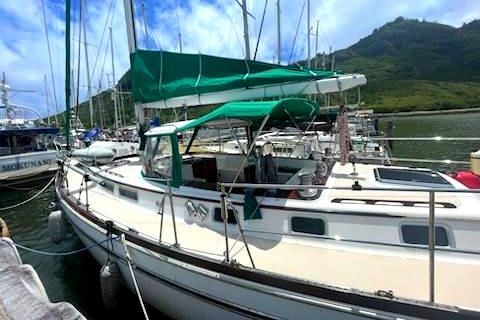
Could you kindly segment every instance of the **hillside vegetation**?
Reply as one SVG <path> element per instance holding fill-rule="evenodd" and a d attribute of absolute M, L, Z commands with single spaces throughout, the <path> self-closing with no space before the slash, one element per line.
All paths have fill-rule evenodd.
<path fill-rule="evenodd" d="M 348 48 L 335 52 L 336 68 L 345 72 L 363 73 L 367 76 L 368 84 L 362 88 L 362 99 L 368 108 L 373 108 L 378 112 L 389 112 L 444 109 L 474 107 L 480 107 L 480 20 L 476 20 L 459 28 L 437 23 L 407 19 L 400 17 L 394 21 L 386 24 Z M 95 123 L 100 123 L 99 105 L 98 100 L 102 103 L 104 123 L 111 128 L 114 116 L 111 92 L 107 91 L 93 98 L 95 109 Z M 124 95 L 124 107 L 127 124 L 132 124 L 134 120 L 133 104 L 129 95 Z M 117 89 L 121 91 L 130 91 L 130 75 L 128 71 L 118 82 Z M 79 115 L 82 122 L 89 126 L 88 102 L 83 102 L 79 108 Z M 212 108 L 192 108 L 189 112 L 190 117 L 197 116 Z M 168 121 L 173 118 L 170 111 L 162 111 L 161 118 Z"/>
<path fill-rule="evenodd" d="M 369 82 L 362 90 L 364 100 L 368 106 L 380 111 L 387 112 L 472 107 L 480 107 L 480 21 L 476 20 L 459 28 L 431 22 L 406 19 L 400 17 L 376 30 L 372 34 L 346 49 L 335 52 L 336 67 L 346 72 L 357 72 L 365 74 Z"/>

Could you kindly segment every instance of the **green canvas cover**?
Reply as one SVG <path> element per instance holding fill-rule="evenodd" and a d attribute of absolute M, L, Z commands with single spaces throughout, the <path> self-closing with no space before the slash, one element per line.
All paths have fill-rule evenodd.
<path fill-rule="evenodd" d="M 225 58 L 200 54 L 184 54 L 161 51 L 138 50 L 131 55 L 132 73 L 132 90 L 135 101 L 145 103 L 158 101 L 176 97 L 201 94 L 229 90 L 291 82 L 300 82 L 335 77 L 337 72 L 304 69 L 294 66 L 284 66 L 255 61 Z"/>
<path fill-rule="evenodd" d="M 314 102 L 306 99 L 294 98 L 280 99 L 282 100 L 270 101 L 234 102 L 227 103 L 219 107 L 207 114 L 201 117 L 187 123 L 175 131 L 179 132 L 206 125 L 209 123 L 223 119 L 238 119 L 248 121 L 254 129 L 258 127 L 265 117 L 269 115 L 268 125 L 271 126 L 289 123 L 293 120 L 297 122 L 310 120 L 319 113 L 319 106 Z"/>

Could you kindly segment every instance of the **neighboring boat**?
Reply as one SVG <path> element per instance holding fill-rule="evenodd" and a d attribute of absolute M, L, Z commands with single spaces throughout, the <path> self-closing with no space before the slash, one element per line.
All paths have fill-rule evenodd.
<path fill-rule="evenodd" d="M 21 184 L 44 178 L 53 175 L 58 168 L 56 160 L 57 155 L 56 151 L 48 148 L 53 147 L 53 139 L 59 130 L 56 128 L 0 128 L 0 187 Z"/>
<path fill-rule="evenodd" d="M 478 316 L 480 285 L 477 276 L 480 270 L 480 253 L 478 249 L 480 217 L 474 212 L 480 201 L 476 194 L 464 194 L 469 190 L 446 174 L 425 169 L 352 163 L 345 165 L 333 161 L 286 158 L 263 155 L 252 162 L 250 156 L 257 137 L 252 137 L 246 154 L 205 154 L 195 152 L 195 142 L 203 130 L 229 130 L 242 127 L 251 132 L 293 119 L 310 119 L 319 109 L 313 102 L 301 99 L 285 99 L 277 101 L 229 103 L 198 119 L 163 125 L 148 131 L 144 159 L 133 158 L 102 167 L 86 166 L 73 160 L 64 163 L 65 170 L 56 185 L 61 207 L 83 243 L 88 247 L 103 240 L 109 232 L 125 235 L 126 242 L 115 240 L 109 249 L 106 244 L 89 250 L 101 264 L 110 256 L 115 258 L 126 284 L 134 289 L 125 256 L 125 244 L 136 266 L 134 273 L 143 298 L 150 304 L 174 318 L 243 318 L 338 319 L 383 318 L 473 319 Z M 181 133 L 193 129 L 194 133 L 186 149 L 181 154 L 176 140 Z M 429 215 L 433 211 L 435 219 L 435 246 L 429 245 Z M 433 253 L 435 274 L 430 273 L 428 256 Z M 89 182 L 81 187 L 86 175 Z"/>
<path fill-rule="evenodd" d="M 5 117 L 0 124 L 0 188 L 5 187 L 10 187 L 42 179 L 48 176 L 52 176 L 58 168 L 56 160 L 56 153 L 53 142 L 60 129 L 40 126 L 36 121 L 16 118 L 18 109 L 26 109 L 35 113 L 39 113 L 33 109 L 23 106 L 18 106 L 10 103 L 8 96 L 9 87 L 4 78 L 0 84 L 2 106 L 5 110 Z"/>
<path fill-rule="evenodd" d="M 90 164 L 106 164 L 111 163 L 115 159 L 123 158 L 135 155 L 137 155 L 139 150 L 139 146 L 138 142 L 120 141 L 94 141 L 89 147 L 75 150 L 72 153 L 72 157 L 80 160 L 83 162 Z"/>
<path fill-rule="evenodd" d="M 271 145 L 272 153 L 276 156 L 308 159 L 311 158 L 320 158 L 326 154 L 330 154 L 338 158 L 340 153 L 339 142 L 339 134 L 334 132 L 310 131 L 303 132 L 289 127 L 289 130 L 282 130 L 274 129 L 269 132 L 261 134 L 256 141 L 256 147 L 263 148 L 267 145 Z M 368 136 L 357 135 L 354 125 L 350 125 L 351 130 L 350 134 L 352 153 L 361 161 L 366 161 L 373 159 L 377 162 L 388 159 L 388 155 L 385 149 L 377 142 L 370 140 Z M 248 140 L 244 134 L 237 139 L 230 136 L 225 136 L 220 139 L 211 139 L 205 143 L 205 149 L 216 152 L 220 150 L 227 153 L 241 153 L 246 151 L 248 146 Z"/>

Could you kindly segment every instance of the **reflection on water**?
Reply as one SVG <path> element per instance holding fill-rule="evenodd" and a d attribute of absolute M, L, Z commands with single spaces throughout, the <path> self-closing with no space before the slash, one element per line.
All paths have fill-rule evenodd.
<path fill-rule="evenodd" d="M 100 265 L 87 253 L 63 257 L 54 257 L 42 256 L 32 253 L 20 251 L 23 261 L 34 266 L 39 274 L 52 301 L 67 301 L 71 303 L 89 319 L 104 319 L 115 318 L 139 319 L 143 318 L 136 296 L 125 289 L 120 298 L 119 308 L 107 312 L 102 305 L 99 281 L 99 273 Z M 69 227 L 66 240 L 58 245 L 50 244 L 48 237 L 47 221 L 49 212 L 47 206 L 55 198 L 53 186 L 43 194 L 31 202 L 19 208 L 5 212 L 0 212 L 1 217 L 7 222 L 15 241 L 36 249 L 53 252 L 63 252 L 82 248 L 82 243 Z M 441 136 L 450 137 L 478 137 L 480 130 L 480 113 L 467 114 L 394 118 L 394 135 L 400 137 L 416 136 L 421 137 Z M 394 157 L 409 157 L 436 159 L 447 159 L 468 161 L 470 152 L 480 149 L 480 144 L 476 142 L 394 142 Z M 4 207 L 21 201 L 30 197 L 43 187 L 41 184 L 38 188 L 30 190 L 17 190 L 3 191 L 0 200 L 0 207 Z M 165 317 L 150 308 L 149 313 L 152 319 L 164 319 Z M 381 119 L 381 128 L 385 130 L 387 119 Z M 443 169 L 448 170 L 444 165 Z"/>
<path fill-rule="evenodd" d="M 437 136 L 448 137 L 480 137 L 480 113 L 467 113 L 463 114 L 459 114 L 406 117 L 402 117 L 381 119 L 380 126 L 381 130 L 385 131 L 387 122 L 393 119 L 395 137 L 433 137 Z M 469 161 L 470 153 L 480 149 L 480 141 L 394 141 L 393 154 L 396 157 L 447 160 Z M 450 165 L 441 165 L 436 168 L 446 171 L 461 168 L 468 168 L 468 165 L 448 166 Z"/>

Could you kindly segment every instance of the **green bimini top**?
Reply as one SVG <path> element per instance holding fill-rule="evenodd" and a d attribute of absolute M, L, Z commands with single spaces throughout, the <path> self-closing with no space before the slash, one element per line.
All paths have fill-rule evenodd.
<path fill-rule="evenodd" d="M 200 127 L 208 127 L 221 129 L 245 126 L 250 126 L 254 129 L 258 129 L 263 120 L 269 116 L 266 126 L 273 126 L 303 121 L 309 121 L 319 113 L 319 106 L 314 102 L 306 99 L 294 98 L 280 99 L 282 100 L 270 101 L 236 102 L 227 103 L 204 115 L 196 119 L 163 125 L 152 129 L 146 134 L 150 136 L 176 133 Z"/>
<path fill-rule="evenodd" d="M 136 50 L 131 56 L 131 72 L 133 97 L 135 101 L 143 103 L 153 102 L 183 96 L 194 95 L 260 86 L 272 85 L 290 82 L 301 82 L 336 77 L 336 72 L 306 69 L 293 66 L 285 66 L 255 61 L 225 58 L 199 54 L 184 54 L 161 51 Z"/>

